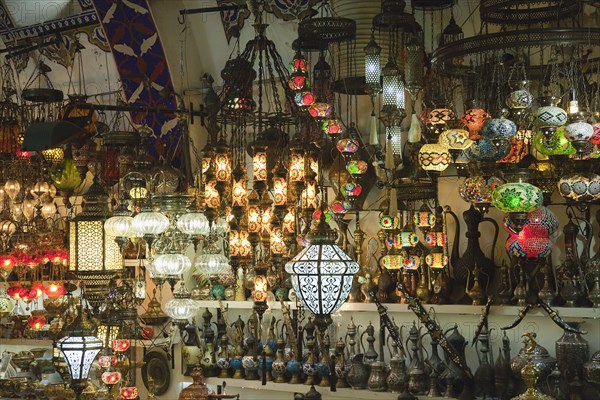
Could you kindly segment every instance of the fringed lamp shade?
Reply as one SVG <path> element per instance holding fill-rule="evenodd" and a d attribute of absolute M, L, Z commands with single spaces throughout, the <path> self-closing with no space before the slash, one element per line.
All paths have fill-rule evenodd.
<path fill-rule="evenodd" d="M 325 214 L 323 209 L 318 226 L 309 235 L 310 244 L 299 252 L 291 261 L 286 264 L 286 272 L 291 274 L 293 287 L 300 302 L 311 312 L 317 316 L 327 316 L 339 309 L 347 299 L 351 289 L 354 275 L 359 269 L 359 265 L 346 254 L 340 247 L 335 244 L 337 234 L 331 230 L 325 221 Z"/>

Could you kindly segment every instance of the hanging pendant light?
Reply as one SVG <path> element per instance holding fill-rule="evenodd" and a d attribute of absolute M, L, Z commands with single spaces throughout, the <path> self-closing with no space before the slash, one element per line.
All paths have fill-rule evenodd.
<path fill-rule="evenodd" d="M 292 284 L 299 301 L 318 318 L 330 321 L 330 315 L 339 309 L 347 299 L 351 289 L 354 275 L 359 269 L 358 263 L 351 259 L 336 243 L 337 233 L 330 228 L 325 219 L 326 206 L 321 206 L 321 213 L 317 227 L 308 234 L 309 245 L 299 252 L 291 261 L 286 264 L 286 272 L 292 274 Z"/>
<path fill-rule="evenodd" d="M 83 311 L 81 305 L 78 308 L 78 315 L 73 325 L 71 333 L 56 342 L 56 347 L 61 351 L 70 371 L 71 379 L 70 386 L 76 394 L 78 400 L 87 385 L 87 379 L 90 368 L 97 355 L 103 347 L 103 343 L 92 334 L 92 325 L 87 319 L 86 315 Z"/>
<path fill-rule="evenodd" d="M 372 31 L 370 40 L 364 49 L 365 55 L 365 79 L 367 88 L 371 96 L 375 96 L 381 89 L 381 61 L 380 57 L 381 53 L 381 48 L 375 41 L 374 30 Z"/>

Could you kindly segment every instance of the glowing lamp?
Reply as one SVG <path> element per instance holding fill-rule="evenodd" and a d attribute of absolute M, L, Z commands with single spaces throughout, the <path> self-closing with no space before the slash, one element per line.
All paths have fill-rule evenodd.
<path fill-rule="evenodd" d="M 116 355 L 103 355 L 98 358 L 98 362 L 101 367 L 105 368 L 109 368 L 110 366 L 114 366 L 118 363 L 118 359 Z"/>
<path fill-rule="evenodd" d="M 432 228 L 435 224 L 437 219 L 436 215 L 428 208 L 426 204 L 423 204 L 419 210 L 419 211 L 414 212 L 413 217 L 413 221 L 415 225 L 419 228 L 424 229 L 428 229 Z"/>
<path fill-rule="evenodd" d="M 399 72 L 398 68 L 396 64 L 391 57 L 381 71 L 381 75 L 383 76 L 382 83 L 383 83 L 382 90 L 382 103 L 384 108 L 396 109 L 397 107 L 398 76 Z"/>
<path fill-rule="evenodd" d="M 289 66 L 290 73 L 292 73 L 298 71 L 303 73 L 307 73 L 309 69 L 309 63 L 299 51 L 294 55 L 294 57 L 290 63 Z"/>
<path fill-rule="evenodd" d="M 62 283 L 56 282 L 50 282 L 45 289 L 45 294 L 50 298 L 57 298 L 65 295 L 66 293 L 66 289 Z"/>
<path fill-rule="evenodd" d="M 12 270 L 16 264 L 17 261 L 15 256 L 10 255 L 1 255 L 0 258 L 0 267 L 7 270 Z"/>
<path fill-rule="evenodd" d="M 317 200 L 316 196 L 317 188 L 317 181 L 307 181 L 306 184 L 306 188 L 302 191 L 301 198 L 301 205 L 302 209 L 309 210 L 313 210 L 317 208 Z"/>
<path fill-rule="evenodd" d="M 365 55 L 365 82 L 368 88 L 374 93 L 378 92 L 381 85 L 381 48 L 375 41 L 374 32 L 372 32 L 370 40 L 364 49 Z"/>
<path fill-rule="evenodd" d="M 266 275 L 266 269 L 259 264 L 257 264 L 257 268 L 255 268 L 255 275 L 253 281 L 254 284 L 253 289 L 253 297 L 254 303 L 266 303 L 268 290 L 268 281 Z"/>
<path fill-rule="evenodd" d="M 45 160 L 52 163 L 52 164 L 56 164 L 62 161 L 64 158 L 65 153 L 63 148 L 59 147 L 55 147 L 57 148 L 53 148 L 42 150 L 41 153 L 42 155 Z"/>
<path fill-rule="evenodd" d="M 430 110 L 426 121 L 428 124 L 436 125 L 441 124 L 446 125 L 449 121 L 454 119 L 454 113 L 452 109 L 448 108 L 435 108 Z"/>
<path fill-rule="evenodd" d="M 283 229 L 279 227 L 273 227 L 270 232 L 270 242 L 269 240 L 271 254 L 277 256 L 281 256 L 285 253 L 286 249 L 286 245 L 285 245 L 283 233 Z"/>
<path fill-rule="evenodd" d="M 354 176 L 358 176 L 362 175 L 367 172 L 368 168 L 368 163 L 362 160 L 351 160 L 346 164 L 346 168 L 347 172 Z"/>
<path fill-rule="evenodd" d="M 543 194 L 540 189 L 533 185 L 525 182 L 511 182 L 500 186 L 495 189 L 492 194 L 492 204 L 501 211 L 508 213 L 511 220 L 515 225 L 517 231 L 521 230 L 523 224 L 527 218 L 527 213 L 531 212 L 542 206 L 543 198 Z"/>
<path fill-rule="evenodd" d="M 287 178 L 288 172 L 285 168 L 282 163 L 278 162 L 278 165 L 275 167 L 274 172 L 273 183 L 272 187 L 273 193 L 273 205 L 277 207 L 285 206 L 287 202 L 288 198 L 288 187 Z"/>
<path fill-rule="evenodd" d="M 252 164 L 253 166 L 253 178 L 256 186 L 256 182 L 263 182 L 267 180 L 267 150 L 265 146 L 255 146 Z"/>
<path fill-rule="evenodd" d="M 330 314 L 338 310 L 347 299 L 351 289 L 354 275 L 359 269 L 359 265 L 348 256 L 336 243 L 337 233 L 332 230 L 325 221 L 324 213 L 322 213 L 317 227 L 308 234 L 310 245 L 305 247 L 290 261 L 286 265 L 285 269 L 291 276 L 293 288 L 300 302 L 311 312 L 319 318 L 329 318 Z"/>
<path fill-rule="evenodd" d="M 210 241 L 207 245 L 203 252 L 197 259 L 195 263 L 196 270 L 206 276 L 210 276 L 217 275 L 226 271 L 229 269 L 229 263 L 227 257 L 225 257 L 217 246 L 216 241 Z"/>
<path fill-rule="evenodd" d="M 469 137 L 470 133 L 466 130 L 462 129 L 448 129 L 443 131 L 440 135 L 438 142 L 440 145 L 450 150 L 464 150 L 468 148 L 472 145 L 473 141 Z"/>
<path fill-rule="evenodd" d="M 246 170 L 239 165 L 238 165 L 233 173 L 234 179 L 233 177 L 232 192 L 231 191 L 232 199 L 231 207 L 246 207 L 248 203 L 248 180 L 246 174 Z"/>
<path fill-rule="evenodd" d="M 331 117 L 333 110 L 332 104 L 325 102 L 315 102 L 309 106 L 308 112 L 311 117 L 318 120 L 326 119 Z"/>
<path fill-rule="evenodd" d="M 6 294 L 16 301 L 24 298 L 28 295 L 29 291 L 29 289 L 23 287 L 19 284 L 16 284 L 6 289 Z"/>
<path fill-rule="evenodd" d="M 506 245 L 506 249 L 508 253 L 516 257 L 531 260 L 539 260 L 544 258 L 550 254 L 552 249 L 552 244 L 547 237 L 531 237 L 521 238 L 514 236 L 512 236 L 507 239 Z"/>
<path fill-rule="evenodd" d="M 327 119 L 329 120 L 325 120 L 322 124 L 322 129 L 324 133 L 333 138 L 338 136 L 344 133 L 344 127 L 342 123 L 339 119 Z"/>
<path fill-rule="evenodd" d="M 38 331 L 42 329 L 46 324 L 46 319 L 44 315 L 30 315 L 32 316 L 28 317 L 27 322 L 28 326 L 35 331 Z"/>
<path fill-rule="evenodd" d="M 592 201 L 600 199 L 600 175 L 590 172 L 579 172 L 575 173 L 569 174 L 562 176 L 558 183 L 558 188 L 561 195 L 567 202 L 580 203 L 588 203 Z"/>
<path fill-rule="evenodd" d="M 390 252 L 382 257 L 380 261 L 380 265 L 384 268 L 391 270 L 400 270 L 403 266 L 404 260 L 403 255 Z"/>
<path fill-rule="evenodd" d="M 495 189 L 505 183 L 503 179 L 493 176 L 488 177 L 478 176 L 473 176 L 465 179 L 459 186 L 459 193 L 462 199 L 474 205 L 479 210 L 486 210 L 492 202 L 492 194 Z"/>
<path fill-rule="evenodd" d="M 118 352 L 123 352 L 127 351 L 130 347 L 130 341 L 127 339 L 113 339 L 111 343 L 111 347 L 113 351 Z"/>
<path fill-rule="evenodd" d="M 91 324 L 87 319 L 81 307 L 78 307 L 78 317 L 74 323 L 74 327 L 71 333 L 57 341 L 56 346 L 61 352 L 68 366 L 71 377 L 70 387 L 74 390 L 77 398 L 79 398 L 83 390 L 87 385 L 87 379 L 90 368 L 97 355 L 103 347 L 103 343 L 99 339 L 92 335 L 90 328 Z"/>
<path fill-rule="evenodd" d="M 302 147 L 295 149 L 290 149 L 289 162 L 289 169 L 288 167 L 290 181 L 295 182 L 303 182 L 305 175 L 305 160 Z"/>
<path fill-rule="evenodd" d="M 442 253 L 436 252 L 437 253 L 432 253 L 428 254 L 425 258 L 425 262 L 428 266 L 429 267 L 433 269 L 441 269 L 445 268 L 448 264 L 448 257 Z"/>
<path fill-rule="evenodd" d="M 221 200 L 219 192 L 216 188 L 217 182 L 213 180 L 206 182 L 204 193 L 204 198 L 206 207 L 212 209 L 218 209 L 220 206 Z"/>
<path fill-rule="evenodd" d="M 337 150 L 344 155 L 350 155 L 355 153 L 359 150 L 360 146 L 358 140 L 349 138 L 344 138 L 339 140 L 338 139 L 336 146 Z"/>
<path fill-rule="evenodd" d="M 447 235 L 443 232 L 430 232 L 426 234 L 425 239 L 427 245 L 432 246 L 445 246 L 447 243 Z"/>
<path fill-rule="evenodd" d="M 467 109 L 464 113 L 461 118 L 461 122 L 466 126 L 469 132 L 469 138 L 472 140 L 476 140 L 480 138 L 480 133 L 482 129 L 485 122 L 489 117 L 488 112 L 484 109 L 474 106 L 474 107 Z"/>
<path fill-rule="evenodd" d="M 289 207 L 287 212 L 283 219 L 282 228 L 283 233 L 288 234 L 295 233 L 296 226 L 296 222 L 295 207 Z"/>
<path fill-rule="evenodd" d="M 235 230 L 231 229 L 229 236 L 229 246 L 230 256 L 235 257 L 241 258 L 245 258 L 250 257 L 252 250 L 252 246 L 249 240 L 249 235 L 247 231 L 239 230 Z"/>
<path fill-rule="evenodd" d="M 191 267 L 191 261 L 189 257 L 183 254 L 175 253 L 159 254 L 153 261 L 152 263 L 154 270 L 159 276 L 176 277 L 186 273 Z"/>
<path fill-rule="evenodd" d="M 172 318 L 174 323 L 180 325 L 186 325 L 191 317 L 197 312 L 198 308 L 197 302 L 191 299 L 189 294 L 185 289 L 184 285 L 181 285 L 178 291 L 175 292 L 172 299 L 167 302 L 164 307 L 164 310 L 167 315 Z"/>
<path fill-rule="evenodd" d="M 442 172 L 449 166 L 451 159 L 450 154 L 446 148 L 438 144 L 424 144 L 419 151 L 418 159 L 422 169 L 429 171 Z"/>
<path fill-rule="evenodd" d="M 121 387 L 120 392 L 119 392 L 122 399 L 128 400 L 137 398 L 139 393 L 137 388 L 134 386 L 124 386 L 126 387 Z"/>
<path fill-rule="evenodd" d="M 419 269 L 421 261 L 420 257 L 413 255 L 409 255 L 411 256 L 405 257 L 403 258 L 402 267 L 403 268 L 407 270 L 414 270 Z"/>
<path fill-rule="evenodd" d="M 104 371 L 101 376 L 101 380 L 104 384 L 109 385 L 114 385 L 121 381 L 122 376 L 120 372 L 116 371 Z"/>
<path fill-rule="evenodd" d="M 299 92 L 307 88 L 309 84 L 306 74 L 301 72 L 295 71 L 297 72 L 292 73 L 288 82 L 288 86 L 291 90 L 295 92 Z"/>
<path fill-rule="evenodd" d="M 294 97 L 294 100 L 297 106 L 303 108 L 307 108 L 311 106 L 315 103 L 315 97 L 313 93 L 309 91 L 303 91 L 296 93 Z"/>
<path fill-rule="evenodd" d="M 209 222 L 204 213 L 198 212 L 187 212 L 177 218 L 176 227 L 183 233 L 187 235 L 194 236 L 200 235 L 207 236 L 210 232 L 210 227 Z"/>
<path fill-rule="evenodd" d="M 33 283 L 30 290 L 35 291 L 35 297 L 38 298 L 42 296 L 45 292 L 45 288 L 42 282 L 38 281 Z"/>

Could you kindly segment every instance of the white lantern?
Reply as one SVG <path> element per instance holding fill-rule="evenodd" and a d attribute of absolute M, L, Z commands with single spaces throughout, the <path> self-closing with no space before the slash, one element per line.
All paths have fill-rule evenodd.
<path fill-rule="evenodd" d="M 174 298 L 168 301 L 164 306 L 164 310 L 167 315 L 172 318 L 173 322 L 179 325 L 186 325 L 191 317 L 192 318 L 198 309 L 198 303 L 190 298 L 189 293 L 185 290 L 185 286 L 182 282 L 179 290 L 174 294 Z"/>
<path fill-rule="evenodd" d="M 153 268 L 155 272 L 159 275 L 164 276 L 178 276 L 183 274 L 188 271 L 191 267 L 191 261 L 188 256 L 181 254 L 177 254 L 170 253 L 166 254 L 161 254 L 156 257 L 153 262 Z"/>
<path fill-rule="evenodd" d="M 337 233 L 330 229 L 325 220 L 323 209 L 320 220 L 315 230 L 309 233 L 310 245 L 301 250 L 293 259 L 286 264 L 286 272 L 291 274 L 293 288 L 300 302 L 317 317 L 326 317 L 338 310 L 347 299 L 351 290 L 354 275 L 359 269 L 358 263 L 351 259 L 336 243 Z"/>
<path fill-rule="evenodd" d="M 169 227 L 169 220 L 163 213 L 147 210 L 141 212 L 134 217 L 132 221 L 132 229 L 140 236 L 156 236 L 164 232 Z"/>
<path fill-rule="evenodd" d="M 210 232 L 210 228 L 209 221 L 203 213 L 199 212 L 189 212 L 182 215 L 177 219 L 176 225 L 179 230 L 184 233 L 188 235 L 202 235 L 207 236 Z"/>

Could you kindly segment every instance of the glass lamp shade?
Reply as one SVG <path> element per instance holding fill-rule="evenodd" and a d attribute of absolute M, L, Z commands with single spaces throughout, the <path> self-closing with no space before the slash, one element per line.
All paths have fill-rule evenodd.
<path fill-rule="evenodd" d="M 260 233 L 262 230 L 262 221 L 261 210 L 260 205 L 254 204 L 247 207 L 247 226 L 248 232 L 253 233 Z"/>
<path fill-rule="evenodd" d="M 187 272 L 191 267 L 191 260 L 186 255 L 169 253 L 170 254 L 161 254 L 156 257 L 153 261 L 153 268 L 156 273 L 161 276 L 178 276 L 183 274 Z"/>
<path fill-rule="evenodd" d="M 138 389 L 134 386 L 124 386 L 126 387 L 121 387 L 119 393 L 121 398 L 125 400 L 129 400 L 138 398 L 139 393 Z"/>
<path fill-rule="evenodd" d="M 322 124 L 322 129 L 324 133 L 331 137 L 335 137 L 340 135 L 344 133 L 344 126 L 342 122 L 338 119 L 327 119 L 329 120 L 325 120 Z"/>
<path fill-rule="evenodd" d="M 76 327 L 72 334 L 64 337 L 57 341 L 56 346 L 61 352 L 68 366 L 72 381 L 79 382 L 86 380 L 91 366 L 97 355 L 103 347 L 103 342 L 83 329 Z"/>
<path fill-rule="evenodd" d="M 308 181 L 306 184 L 306 188 L 302 191 L 301 198 L 301 207 L 304 209 L 317 209 L 317 200 L 316 196 L 317 188 L 317 181 Z"/>
<path fill-rule="evenodd" d="M 305 109 L 311 106 L 315 103 L 315 97 L 313 93 L 309 91 L 303 91 L 295 94 L 294 98 L 294 102 L 295 102 L 297 106 Z"/>
<path fill-rule="evenodd" d="M 207 252 L 200 255 L 197 259 L 195 263 L 196 270 L 202 274 L 206 276 L 217 275 L 226 271 L 229 270 L 229 261 L 220 251 L 216 252 Z"/>
<path fill-rule="evenodd" d="M 360 184 L 352 182 L 346 182 L 340 189 L 340 191 L 344 197 L 350 200 L 353 200 L 357 198 L 362 192 L 362 187 Z"/>
<path fill-rule="evenodd" d="M 295 207 L 289 207 L 287 212 L 283 219 L 282 226 L 282 230 L 284 234 L 288 234 L 295 233 L 296 223 Z"/>
<path fill-rule="evenodd" d="M 276 255 L 280 256 L 285 254 L 286 248 L 283 232 L 282 228 L 277 227 L 271 229 L 270 234 L 270 251 L 272 255 Z"/>
<path fill-rule="evenodd" d="M 430 110 L 427 119 L 427 123 L 436 125 L 439 124 L 447 124 L 447 122 L 454 119 L 454 111 L 449 108 L 437 108 Z"/>
<path fill-rule="evenodd" d="M 295 71 L 297 72 L 292 73 L 288 82 L 288 86 L 292 91 L 297 92 L 307 89 L 309 85 L 309 82 L 305 73 L 299 71 Z"/>
<path fill-rule="evenodd" d="M 561 178 L 558 183 L 558 188 L 561 195 L 564 198 L 569 202 L 581 203 L 585 203 L 600 199 L 600 175 L 593 173 L 588 172 L 584 173 L 575 173 L 566 175 Z"/>
<path fill-rule="evenodd" d="M 318 119 L 324 119 L 332 117 L 333 108 L 331 104 L 326 102 L 319 102 L 317 101 L 310 105 L 308 112 L 313 118 Z"/>
<path fill-rule="evenodd" d="M 291 274 L 293 288 L 299 300 L 309 311 L 318 316 L 331 314 L 338 310 L 347 299 L 351 289 L 354 275 L 359 269 L 359 265 L 348 256 L 340 247 L 333 243 L 312 243 L 300 251 L 291 261 L 286 264 L 286 272 Z"/>
<path fill-rule="evenodd" d="M 419 242 L 419 236 L 412 232 L 402 232 L 390 236 L 386 241 L 386 247 L 389 249 L 398 249 L 412 247 L 416 246 Z"/>
<path fill-rule="evenodd" d="M 96 329 L 95 333 L 97 338 L 103 343 L 104 347 L 109 347 L 116 339 L 120 331 L 120 326 L 116 324 L 104 323 L 100 323 Z"/>
<path fill-rule="evenodd" d="M 530 260 L 539 260 L 549 255 L 552 249 L 552 245 L 550 241 L 547 237 L 530 237 L 522 238 L 515 236 L 510 236 L 507 240 L 506 245 L 506 249 L 508 253 L 518 258 L 522 258 Z"/>
<path fill-rule="evenodd" d="M 45 316 L 43 315 L 32 315 L 27 318 L 27 323 L 30 328 L 35 331 L 39 331 L 40 330 L 45 326 L 47 321 Z"/>
<path fill-rule="evenodd" d="M 332 202 L 330 208 L 333 213 L 337 215 L 343 215 L 347 213 L 352 207 L 352 206 L 349 201 L 335 200 L 336 201 Z"/>
<path fill-rule="evenodd" d="M 111 347 L 113 351 L 118 352 L 123 352 L 127 351 L 130 347 L 131 343 L 128 339 L 116 339 L 111 342 Z"/>
<path fill-rule="evenodd" d="M 254 181 L 266 181 L 267 177 L 267 152 L 261 148 L 257 148 L 254 153 L 253 160 L 253 177 Z"/>
<path fill-rule="evenodd" d="M 509 119 L 508 119 L 503 116 L 491 119 L 486 122 L 484 127 L 482 131 L 484 137 L 491 139 L 509 139 L 515 136 L 517 131 L 517 127 L 515 123 Z"/>
<path fill-rule="evenodd" d="M 404 263 L 404 257 L 400 254 L 392 253 L 390 252 L 381 258 L 380 263 L 381 266 L 389 270 L 398 270 L 402 268 Z"/>
<path fill-rule="evenodd" d="M 530 107 L 534 100 L 533 95 L 529 91 L 527 87 L 529 82 L 523 81 L 520 88 L 511 92 L 506 99 L 506 105 L 511 109 L 524 109 Z"/>
<path fill-rule="evenodd" d="M 386 137 L 390 139 L 392 146 L 392 150 L 394 155 L 402 155 L 402 131 L 400 126 L 396 125 L 386 127 Z"/>
<path fill-rule="evenodd" d="M 398 78 L 397 83 L 398 81 L 398 84 L 396 92 L 396 107 L 400 110 L 405 110 L 406 106 L 405 87 L 404 83 L 401 78 Z"/>
<path fill-rule="evenodd" d="M 588 123 L 584 120 L 579 120 L 571 123 L 567 125 L 564 132 L 564 136 L 571 141 L 587 141 L 591 139 L 594 134 L 594 129 L 592 125 Z"/>
<path fill-rule="evenodd" d="M 267 302 L 268 288 L 268 281 L 266 276 L 262 274 L 255 274 L 253 281 L 254 285 L 253 290 L 253 299 L 255 303 L 263 302 Z"/>
<path fill-rule="evenodd" d="M 596 145 L 600 145 L 600 122 L 594 122 L 596 123 L 592 124 L 593 130 L 594 132 L 590 140 L 591 143 Z"/>
<path fill-rule="evenodd" d="M 247 231 L 241 230 L 231 230 L 229 234 L 229 246 L 230 256 L 235 257 L 250 257 L 252 250 L 252 246 L 249 240 L 249 235 Z"/>
<path fill-rule="evenodd" d="M 177 297 L 170 300 L 165 304 L 164 308 L 164 312 L 176 323 L 188 323 L 188 320 L 194 316 L 198 309 L 198 305 L 196 301 L 193 300 L 188 297 Z"/>
<path fill-rule="evenodd" d="M 231 178 L 232 167 L 231 166 L 231 161 L 228 153 L 217 153 L 214 158 L 215 174 L 217 181 L 223 181 L 228 182 Z"/>
<path fill-rule="evenodd" d="M 286 174 L 283 176 L 277 176 L 273 178 L 273 204 L 276 206 L 281 206 L 286 205 L 287 201 L 288 193 Z"/>
<path fill-rule="evenodd" d="M 210 228 L 209 221 L 203 213 L 199 212 L 188 212 L 178 217 L 176 224 L 177 228 L 183 233 L 189 235 L 208 235 L 210 232 Z"/>
<path fill-rule="evenodd" d="M 411 255 L 408 256 L 403 258 L 402 267 L 403 268 L 407 270 L 415 270 L 419 269 L 421 261 L 421 260 L 419 256 Z"/>
<path fill-rule="evenodd" d="M 492 200 L 492 194 L 495 189 L 505 183 L 503 179 L 493 176 L 489 177 L 477 176 L 473 176 L 465 179 L 463 183 L 460 184 L 459 189 L 459 193 L 462 199 L 474 205 L 481 204 L 491 204 Z"/>
<path fill-rule="evenodd" d="M 81 272 L 96 272 L 108 270 L 119 270 L 122 266 L 122 260 L 118 244 L 113 240 L 116 238 L 105 233 L 103 220 L 90 220 L 79 218 L 81 214 L 69 223 L 70 251 L 69 257 L 70 263 L 70 269 Z"/>
<path fill-rule="evenodd" d="M 221 203 L 220 195 L 216 187 L 217 183 L 214 179 L 206 183 L 204 192 L 205 204 L 207 208 L 218 209 Z"/>
<path fill-rule="evenodd" d="M 425 204 L 419 211 L 414 212 L 413 217 L 413 221 L 415 225 L 419 228 L 426 229 L 430 229 L 435 225 L 437 218 L 435 213 L 431 212 Z"/>
<path fill-rule="evenodd" d="M 346 168 L 347 172 L 354 176 L 358 176 L 362 175 L 367 172 L 368 168 L 368 163 L 362 160 L 351 160 L 346 164 Z"/>
<path fill-rule="evenodd" d="M 289 175 L 290 181 L 295 182 L 303 182 L 305 175 L 305 161 L 304 154 L 299 152 L 292 152 L 289 156 Z"/>
<path fill-rule="evenodd" d="M 438 144 L 424 144 L 419 151 L 418 159 L 422 168 L 427 171 L 436 171 L 440 172 L 445 170 L 449 166 L 451 159 L 450 154 L 446 148 Z"/>
<path fill-rule="evenodd" d="M 565 110 L 557 106 L 556 104 L 559 99 L 549 96 L 540 98 L 541 106 L 534 112 L 535 124 L 539 127 L 558 127 L 564 125 L 567 121 L 568 116 Z"/>
<path fill-rule="evenodd" d="M 461 122 L 466 126 L 469 131 L 470 139 L 475 140 L 479 139 L 479 134 L 482 129 L 485 122 L 489 117 L 489 113 L 485 109 L 479 108 L 470 108 L 465 111 L 461 118 Z"/>
<path fill-rule="evenodd" d="M 441 146 L 451 150 L 464 150 L 471 146 L 473 142 L 469 137 L 469 132 L 463 129 L 448 129 L 443 131 L 440 135 L 438 142 Z"/>
<path fill-rule="evenodd" d="M 154 211 L 143 211 L 133 217 L 132 224 L 132 228 L 139 236 L 150 235 L 155 236 L 164 232 L 169 227 L 169 219 L 162 213 Z"/>
<path fill-rule="evenodd" d="M 506 140 L 494 143 L 490 138 L 484 138 L 476 142 L 475 142 L 468 148 L 464 150 L 465 155 L 469 161 L 497 161 L 507 156 L 511 149 L 511 145 L 510 141 Z"/>
<path fill-rule="evenodd" d="M 428 246 L 445 246 L 447 243 L 447 235 L 443 232 L 430 232 L 425 236 L 425 240 Z"/>
<path fill-rule="evenodd" d="M 374 34 L 372 34 L 371 39 L 367 45 L 364 49 L 365 55 L 365 82 L 368 87 L 375 89 L 380 87 L 381 83 L 381 48 L 375 41 Z"/>
<path fill-rule="evenodd" d="M 570 155 L 575 153 L 576 151 L 570 140 L 565 137 L 565 127 L 558 127 L 553 135 L 549 137 L 545 136 L 543 132 L 538 132 L 534 135 L 533 144 L 534 148 L 540 153 L 547 156 L 552 155 Z"/>
<path fill-rule="evenodd" d="M 292 60 L 289 64 L 289 69 L 290 73 L 292 73 L 298 71 L 304 73 L 308 72 L 310 65 L 306 59 L 304 57 L 301 52 L 296 52 L 293 59 Z"/>
<path fill-rule="evenodd" d="M 431 253 L 426 255 L 425 260 L 425 262 L 428 266 L 429 267 L 433 269 L 441 269 L 445 268 L 448 264 L 448 256 L 447 256 L 440 252 L 434 252 L 436 253 Z"/>
<path fill-rule="evenodd" d="M 125 238 L 133 235 L 134 233 L 132 226 L 133 217 L 129 216 L 120 216 L 116 215 L 118 216 L 113 216 L 106 220 L 104 224 L 104 229 L 107 235 L 110 236 L 120 238 Z"/>
<path fill-rule="evenodd" d="M 522 239 L 534 237 L 548 237 L 554 234 L 558 230 L 559 226 L 558 218 L 551 210 L 543 206 L 538 209 L 528 214 L 527 218 L 522 227 L 521 231 L 518 231 L 510 219 L 505 217 L 503 223 L 504 230 L 511 235 L 517 235 Z"/>
<path fill-rule="evenodd" d="M 382 71 L 383 78 L 382 95 L 382 103 L 384 107 L 397 107 L 397 95 L 399 85 L 398 82 L 398 69 L 392 59 L 390 59 Z"/>
<path fill-rule="evenodd" d="M 232 201 L 231 205 L 234 207 L 246 207 L 248 203 L 248 181 L 245 175 L 233 179 L 232 190 Z"/>
<path fill-rule="evenodd" d="M 120 372 L 116 371 L 104 371 L 101 376 L 101 380 L 104 384 L 109 385 L 114 385 L 120 382 L 122 376 Z"/>
<path fill-rule="evenodd" d="M 543 195 L 540 189 L 531 184 L 522 182 L 511 182 L 500 186 L 495 189 L 492 194 L 492 204 L 501 211 L 508 213 L 528 213 L 533 211 L 542 206 L 543 199 Z"/>

